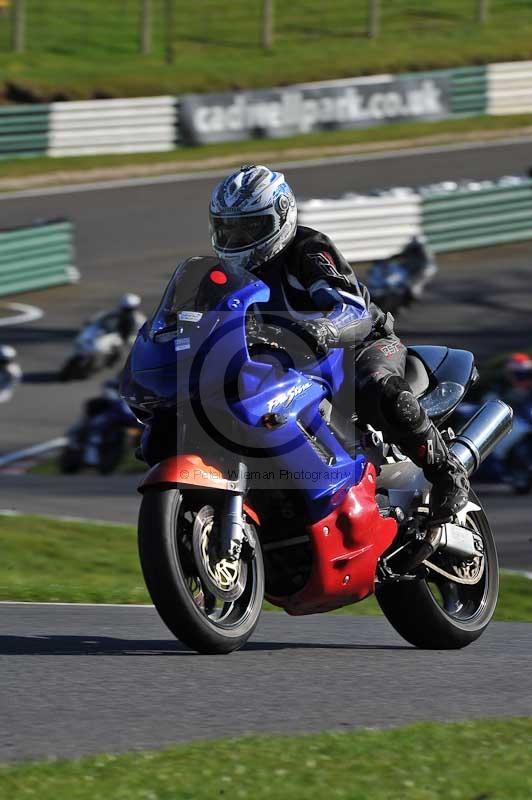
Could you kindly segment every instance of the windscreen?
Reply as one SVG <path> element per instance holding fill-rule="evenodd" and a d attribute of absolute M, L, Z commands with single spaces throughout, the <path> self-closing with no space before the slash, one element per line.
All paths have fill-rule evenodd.
<path fill-rule="evenodd" d="M 198 323 L 205 312 L 215 309 L 226 296 L 249 284 L 256 282 L 256 278 L 241 268 L 231 267 L 221 267 L 215 258 L 191 258 L 178 266 L 166 290 L 160 305 L 152 319 L 152 329 L 160 331 L 164 328 L 175 327 L 177 320 Z"/>

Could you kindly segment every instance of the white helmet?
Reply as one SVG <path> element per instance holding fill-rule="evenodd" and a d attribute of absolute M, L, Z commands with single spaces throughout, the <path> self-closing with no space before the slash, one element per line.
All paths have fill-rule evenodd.
<path fill-rule="evenodd" d="M 274 257 L 294 239 L 297 225 L 297 209 L 295 197 L 283 174 L 259 165 L 248 165 L 227 176 L 213 191 L 210 204 L 210 222 L 213 248 L 223 266 L 240 266 L 251 270 Z"/>
<path fill-rule="evenodd" d="M 0 363 L 3 364 L 11 363 L 15 359 L 17 354 L 15 349 L 11 346 L 7 345 L 0 345 Z"/>
<path fill-rule="evenodd" d="M 141 302 L 141 298 L 137 295 L 132 293 L 126 293 L 120 298 L 118 306 L 121 309 L 135 309 L 139 307 Z"/>

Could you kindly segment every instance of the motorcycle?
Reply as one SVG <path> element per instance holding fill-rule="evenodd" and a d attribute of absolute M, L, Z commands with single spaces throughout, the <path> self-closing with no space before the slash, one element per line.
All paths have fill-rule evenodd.
<path fill-rule="evenodd" d="M 59 455 L 59 469 L 64 474 L 74 474 L 86 467 L 94 467 L 103 475 L 112 473 L 120 464 L 128 448 L 128 444 L 135 446 L 138 442 L 142 427 L 125 402 L 120 398 L 115 381 L 108 381 L 104 386 L 103 396 L 89 399 L 85 404 L 81 420 L 69 430 L 66 444 Z"/>
<path fill-rule="evenodd" d="M 415 300 L 419 300 L 427 283 L 438 271 L 432 254 L 424 243 L 414 236 L 400 252 L 386 259 L 379 259 L 371 264 L 366 275 L 365 283 L 374 302 L 384 311 L 397 315 L 400 309 L 409 305 Z"/>
<path fill-rule="evenodd" d="M 475 493 L 453 522 L 433 527 L 426 525 L 430 487 L 421 470 L 371 428 L 364 428 L 352 415 L 352 398 L 342 399 L 343 352 L 336 348 L 318 361 L 304 350 L 295 354 L 272 337 L 270 327 L 257 320 L 256 310 L 269 299 L 269 289 L 245 270 L 221 268 L 213 258 L 194 258 L 179 264 L 153 317 L 141 330 L 123 372 L 121 394 L 147 426 L 161 413 L 175 422 L 168 434 L 169 455 L 150 468 L 142 482 L 138 534 L 140 561 L 148 590 L 162 620 L 177 638 L 200 653 L 227 653 L 242 647 L 256 628 L 264 598 L 293 616 L 324 612 L 364 600 L 374 592 L 385 615 L 401 636 L 417 647 L 443 649 L 465 647 L 483 633 L 494 613 L 498 592 L 498 566 L 495 545 L 486 515 Z M 420 345 L 409 349 L 407 379 L 431 418 L 441 427 L 478 375 L 470 352 Z M 485 404 L 449 446 L 471 475 L 511 427 L 512 410 L 499 400 Z"/>
<path fill-rule="evenodd" d="M 11 346 L 3 345 L 0 348 L 0 403 L 5 403 L 10 401 L 16 388 L 21 381 L 23 376 L 22 370 L 19 364 L 14 360 L 16 356 L 16 351 Z"/>
<path fill-rule="evenodd" d="M 528 494 L 532 488 L 532 404 L 522 404 L 514 407 L 514 417 L 511 433 L 502 440 L 494 449 L 475 474 L 475 479 L 481 482 L 501 482 L 510 486 L 515 494 Z M 480 405 L 472 403 L 461 403 L 453 415 L 452 424 L 458 428 L 466 424 L 473 414 L 478 411 Z"/>
<path fill-rule="evenodd" d="M 68 358 L 59 372 L 59 380 L 66 381 L 80 379 L 85 379 L 104 368 L 116 365 L 121 359 L 124 353 L 125 347 L 132 344 L 134 337 L 129 341 L 125 342 L 119 332 L 119 319 L 117 313 L 101 312 L 90 319 L 83 327 L 76 338 L 74 344 L 74 352 Z M 145 321 L 145 317 L 138 312 L 138 320 L 137 331 Z"/>

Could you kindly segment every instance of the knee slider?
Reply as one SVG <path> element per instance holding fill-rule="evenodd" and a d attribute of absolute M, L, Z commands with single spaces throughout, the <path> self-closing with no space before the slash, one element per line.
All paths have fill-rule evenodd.
<path fill-rule="evenodd" d="M 384 383 L 381 405 L 383 413 L 389 422 L 401 430 L 408 432 L 417 433 L 419 428 L 425 424 L 426 414 L 413 394 L 408 383 L 402 378 L 393 376 Z"/>

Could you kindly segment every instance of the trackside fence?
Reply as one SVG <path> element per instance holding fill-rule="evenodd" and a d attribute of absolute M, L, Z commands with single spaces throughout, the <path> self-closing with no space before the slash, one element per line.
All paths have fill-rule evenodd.
<path fill-rule="evenodd" d="M 80 275 L 74 264 L 73 225 L 69 220 L 61 219 L 32 226 L 0 231 L 0 296 L 49 287 L 77 281 Z"/>
<path fill-rule="evenodd" d="M 174 149 L 179 129 L 177 98 L 170 96 L 159 97 L 70 102 L 57 102 L 50 105 L 48 155 L 58 156 L 166 151 Z"/>
<path fill-rule="evenodd" d="M 14 106 L 0 107 L 0 156 L 8 157 L 48 155 L 48 138 L 50 109 L 50 105 L 18 105 Z"/>
<path fill-rule="evenodd" d="M 347 195 L 339 199 L 310 200 L 299 204 L 299 221 L 304 225 L 318 229 L 331 237 L 348 260 L 352 261 L 363 261 L 375 258 L 382 258 L 399 249 L 413 236 L 421 234 L 421 205 L 420 198 L 414 191 L 407 189 L 396 189 L 378 196 Z"/>
<path fill-rule="evenodd" d="M 491 64 L 488 69 L 488 94 L 487 112 L 491 115 L 515 114 L 532 112 L 532 61 Z"/>
<path fill-rule="evenodd" d="M 496 182 L 484 182 L 463 187 L 459 186 L 449 191 L 422 196 L 422 231 L 435 251 L 440 252 L 532 239 L 532 180 L 508 177 Z"/>
<path fill-rule="evenodd" d="M 299 202 L 299 217 L 301 224 L 319 229 L 330 236 L 351 262 L 366 261 L 388 256 L 401 249 L 413 235 L 423 236 L 436 253 L 532 239 L 532 180 L 513 176 L 506 176 L 497 181 L 470 182 L 459 184 L 448 182 L 418 189 L 394 189 L 375 196 L 349 195 L 336 199 L 313 199 Z"/>

